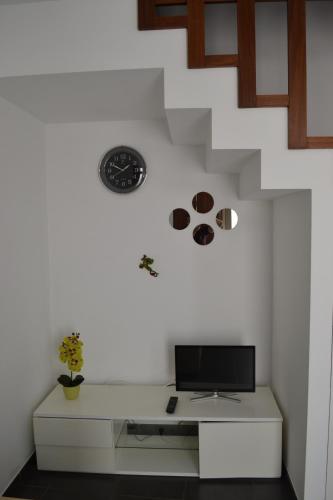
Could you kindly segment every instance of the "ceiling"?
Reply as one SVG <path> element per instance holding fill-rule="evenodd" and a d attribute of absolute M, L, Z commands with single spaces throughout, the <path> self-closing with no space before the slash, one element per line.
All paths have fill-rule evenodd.
<path fill-rule="evenodd" d="M 0 96 L 11 102 L 30 113 L 43 122 L 52 123 L 149 119 L 156 119 L 164 117 L 163 74 L 162 69 L 139 69 L 135 70 L 101 71 L 95 72 L 40 75 L 0 78 Z"/>

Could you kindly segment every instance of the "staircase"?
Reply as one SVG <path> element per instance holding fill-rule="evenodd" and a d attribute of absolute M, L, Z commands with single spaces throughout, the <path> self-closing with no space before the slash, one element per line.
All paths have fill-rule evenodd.
<path fill-rule="evenodd" d="M 288 22 L 288 94 L 273 94 L 265 95 L 257 93 L 256 82 L 256 45 L 255 0 L 138 0 L 138 22 L 139 30 L 152 30 L 186 28 L 187 32 L 188 58 L 188 68 L 202 68 L 237 67 L 238 71 L 238 108 L 284 107 L 288 109 L 288 149 L 320 149 L 333 148 L 333 137 L 327 136 L 308 136 L 307 125 L 307 84 L 306 61 L 306 0 L 280 0 L 287 2 Z M 205 4 L 224 4 L 227 3 L 237 3 L 237 20 L 238 54 L 221 54 L 207 55 L 205 48 Z M 182 7 L 183 15 L 161 15 L 158 10 L 162 7 Z"/>
<path fill-rule="evenodd" d="M 285 458 L 297 489 L 298 498 L 304 500 L 331 500 L 329 485 L 333 484 L 331 471 L 333 453 L 330 452 L 326 477 L 328 431 L 321 443 L 318 437 L 318 418 L 322 429 L 328 429 L 329 413 L 327 404 L 324 412 L 319 415 L 317 410 L 322 403 L 313 381 L 321 378 L 324 385 L 331 378 L 331 372 L 325 374 L 322 368 L 331 366 L 331 349 L 332 273 L 319 270 L 325 264 L 331 270 L 333 239 L 326 227 L 330 227 L 329 217 L 333 210 L 332 193 L 332 159 L 333 137 L 313 137 L 308 134 L 307 116 L 306 41 L 306 21 L 305 0 L 288 0 L 288 94 L 261 95 L 257 93 L 254 0 L 138 0 L 139 30 L 157 30 L 183 28 L 187 30 L 187 66 L 195 71 L 187 71 L 182 51 L 177 53 L 177 44 L 186 41 L 176 32 L 165 34 L 161 31 L 144 35 L 149 44 L 147 52 L 152 48 L 163 69 L 164 106 L 172 142 L 178 144 L 205 145 L 205 161 L 207 172 L 238 174 L 238 197 L 243 200 L 273 199 L 298 190 L 311 190 L 311 303 L 309 307 L 311 322 L 309 336 L 311 351 L 308 370 L 309 389 L 302 402 L 308 407 L 306 430 L 299 427 L 298 420 L 289 419 L 287 432 L 298 436 L 290 445 Z M 236 54 L 207 55 L 205 49 L 205 29 L 204 8 L 206 4 L 233 3 L 237 4 L 238 24 L 238 48 Z M 299 468 L 298 443 L 306 441 L 304 469 Z M 182 7 L 181 15 L 160 15 L 170 7 Z M 323 282 L 328 280 L 330 291 L 323 303 Z M 330 401 L 330 390 L 327 386 L 325 401 Z M 326 320 L 324 327 L 322 309 L 326 309 Z M 323 464 L 320 475 L 318 465 L 319 461 Z M 322 335 L 318 343 L 318 331 Z"/>

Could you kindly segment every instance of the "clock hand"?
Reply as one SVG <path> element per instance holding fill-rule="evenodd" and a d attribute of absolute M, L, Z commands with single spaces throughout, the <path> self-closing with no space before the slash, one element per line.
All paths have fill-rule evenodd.
<path fill-rule="evenodd" d="M 115 177 L 121 173 L 125 171 L 123 170 L 126 170 L 127 167 L 123 169 L 119 169 L 121 170 L 115 174 L 114 177 Z"/>
<path fill-rule="evenodd" d="M 128 169 L 131 165 L 129 163 L 127 166 L 122 169 L 120 167 L 116 167 L 120 169 L 120 172 L 118 172 L 113 176 L 115 177 L 119 174 L 123 172 Z"/>
<path fill-rule="evenodd" d="M 120 170 L 120 171 L 115 174 L 114 173 L 114 178 L 118 175 L 124 171 L 122 170 Z"/>

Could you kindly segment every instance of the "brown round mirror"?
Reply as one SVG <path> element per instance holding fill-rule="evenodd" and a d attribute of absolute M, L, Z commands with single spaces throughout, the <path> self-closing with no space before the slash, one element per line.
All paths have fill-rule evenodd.
<path fill-rule="evenodd" d="M 190 221 L 190 216 L 188 212 L 186 210 L 181 208 L 177 208 L 172 211 L 169 218 L 170 225 L 175 229 L 179 230 L 183 230 L 184 229 L 189 225 Z"/>
<path fill-rule="evenodd" d="M 214 204 L 214 200 L 212 196 L 209 193 L 205 192 L 199 192 L 193 197 L 192 201 L 192 205 L 195 210 L 200 213 L 206 213 L 210 211 L 213 208 Z"/>
<path fill-rule="evenodd" d="M 216 220 L 217 225 L 222 229 L 229 230 L 233 229 L 237 226 L 238 220 L 238 215 L 236 211 L 232 209 L 228 208 L 224 208 L 217 213 Z"/>
<path fill-rule="evenodd" d="M 211 243 L 213 241 L 214 237 L 214 232 L 211 226 L 207 224 L 201 224 L 197 226 L 196 226 L 194 230 L 193 231 L 193 239 L 200 245 L 207 245 Z"/>

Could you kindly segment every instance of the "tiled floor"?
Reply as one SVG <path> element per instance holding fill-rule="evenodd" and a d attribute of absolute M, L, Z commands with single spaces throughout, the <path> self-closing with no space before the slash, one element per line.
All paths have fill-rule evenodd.
<path fill-rule="evenodd" d="M 278 480 L 201 480 L 196 478 L 172 477 L 110 475 L 54 472 L 38 472 L 36 465 L 35 457 L 32 458 L 7 490 L 5 496 L 39 500 L 177 500 L 296 500 L 286 475 Z"/>

